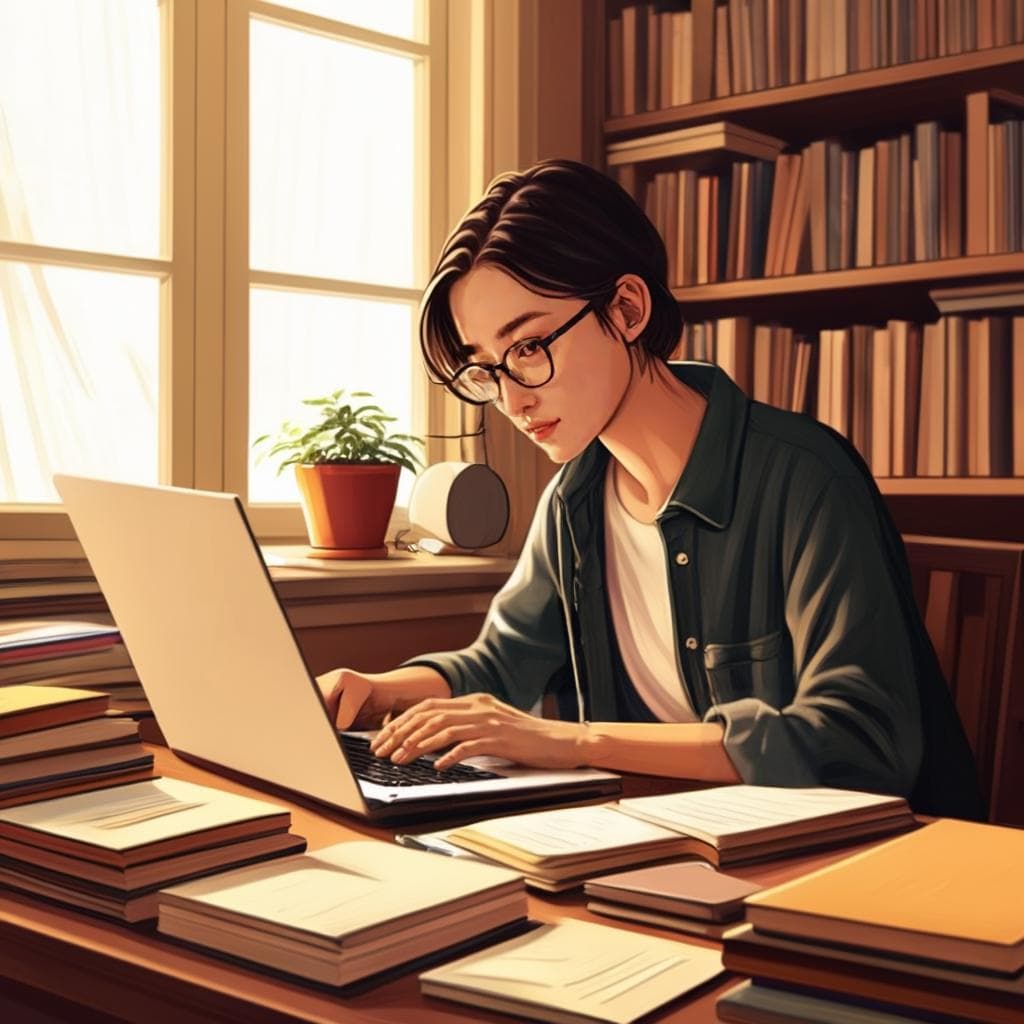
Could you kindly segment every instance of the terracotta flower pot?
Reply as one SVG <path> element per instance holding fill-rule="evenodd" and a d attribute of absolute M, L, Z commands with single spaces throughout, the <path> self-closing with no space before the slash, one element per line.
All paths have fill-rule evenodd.
<path fill-rule="evenodd" d="M 314 556 L 329 558 L 378 558 L 387 556 L 385 537 L 388 523 L 395 502 L 401 466 L 394 464 L 356 463 L 351 464 L 326 464 L 296 465 L 296 477 L 302 498 L 302 508 Z"/>

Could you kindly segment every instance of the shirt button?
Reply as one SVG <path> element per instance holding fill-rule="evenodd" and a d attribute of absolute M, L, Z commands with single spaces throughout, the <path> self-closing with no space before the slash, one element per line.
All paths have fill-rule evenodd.
<path fill-rule="evenodd" d="M 675 557 L 676 564 L 680 566 L 686 566 L 689 562 L 689 558 L 687 553 L 683 552 L 679 552 Z"/>
<path fill-rule="evenodd" d="M 685 644 L 686 648 L 691 651 L 696 650 L 699 646 L 698 640 L 694 637 L 691 636 L 686 639 Z"/>

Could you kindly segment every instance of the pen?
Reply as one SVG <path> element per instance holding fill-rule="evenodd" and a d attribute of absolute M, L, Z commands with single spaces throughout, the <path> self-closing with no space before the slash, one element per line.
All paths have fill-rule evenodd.
<path fill-rule="evenodd" d="M 401 845 L 426 852 L 432 852 L 451 857 L 459 856 L 459 851 L 440 840 L 434 840 L 426 842 L 420 837 L 408 834 L 396 834 L 395 841 Z"/>

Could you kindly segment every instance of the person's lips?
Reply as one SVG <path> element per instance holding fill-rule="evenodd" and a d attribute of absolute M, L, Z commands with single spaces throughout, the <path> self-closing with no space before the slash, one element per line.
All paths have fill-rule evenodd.
<path fill-rule="evenodd" d="M 536 441 L 540 441 L 550 436 L 561 420 L 558 419 L 529 424 L 527 428 L 527 432 L 532 439 Z"/>

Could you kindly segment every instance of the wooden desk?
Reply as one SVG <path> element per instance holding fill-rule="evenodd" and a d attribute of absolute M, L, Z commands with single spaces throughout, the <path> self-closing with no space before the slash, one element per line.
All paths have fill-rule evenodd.
<path fill-rule="evenodd" d="M 459 1021 L 508 1022 L 514 1018 L 421 997 L 415 970 L 357 995 L 347 996 L 261 974 L 260 969 L 237 966 L 164 939 L 154 930 L 123 925 L 8 892 L 0 894 L 0 993 L 4 990 L 3 980 L 32 988 L 32 1002 L 46 1007 L 47 1020 L 96 1021 L 112 1018 L 156 1024 L 202 1021 L 229 1024 L 291 1021 L 426 1024 Z M 310 849 L 368 836 L 390 841 L 392 831 L 365 825 L 329 811 L 316 811 L 311 804 L 289 803 L 293 831 L 307 837 Z M 573 917 L 662 936 L 673 935 L 688 942 L 714 946 L 713 942 L 589 914 L 581 891 L 550 896 L 530 896 L 530 917 L 544 922 Z M 774 884 L 836 860 L 870 844 L 733 871 L 763 884 Z M 651 1019 L 660 1022 L 715 1022 L 715 999 L 738 980 L 736 975 L 728 975 L 694 999 L 683 999 Z M 153 747 L 159 773 L 266 798 L 265 794 L 184 763 L 163 748 Z M 627 780 L 628 792 L 649 790 L 651 780 Z"/>

